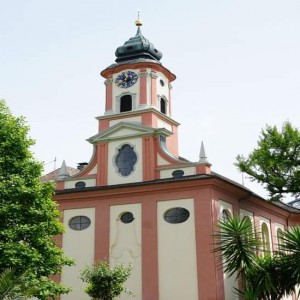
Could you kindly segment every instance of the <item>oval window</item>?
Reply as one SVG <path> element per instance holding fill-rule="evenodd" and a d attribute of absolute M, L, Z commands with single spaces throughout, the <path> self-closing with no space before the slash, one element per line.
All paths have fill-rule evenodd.
<path fill-rule="evenodd" d="M 69 227 L 74 230 L 79 231 L 86 229 L 90 226 L 91 222 L 91 221 L 88 217 L 84 216 L 75 216 L 77 217 L 73 217 L 69 222 Z"/>
<path fill-rule="evenodd" d="M 84 181 L 80 181 L 75 184 L 75 188 L 80 189 L 82 189 L 86 187 L 86 183 Z"/>
<path fill-rule="evenodd" d="M 187 209 L 180 207 L 175 207 L 177 208 L 173 208 L 166 211 L 164 215 L 164 220 L 169 223 L 174 224 L 182 223 L 188 220 L 190 213 Z"/>
<path fill-rule="evenodd" d="M 172 172 L 172 175 L 175 179 L 182 178 L 184 174 L 184 171 L 182 170 L 176 170 Z"/>
<path fill-rule="evenodd" d="M 120 217 L 120 219 L 123 223 L 128 224 L 132 222 L 133 222 L 134 218 L 133 214 L 130 212 L 124 212 L 126 213 L 122 213 Z"/>

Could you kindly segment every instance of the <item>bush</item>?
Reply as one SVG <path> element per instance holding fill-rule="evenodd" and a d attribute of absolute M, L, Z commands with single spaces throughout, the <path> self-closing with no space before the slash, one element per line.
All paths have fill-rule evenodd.
<path fill-rule="evenodd" d="M 105 261 L 101 261 L 101 262 L 95 265 L 86 268 L 81 274 L 81 279 L 88 284 L 85 291 L 93 300 L 112 300 L 116 297 L 120 295 L 123 291 L 129 294 L 133 294 L 125 288 L 124 284 L 129 277 L 131 272 L 131 266 L 127 267 L 121 264 L 117 265 L 114 267 L 110 268 L 109 263 Z"/>

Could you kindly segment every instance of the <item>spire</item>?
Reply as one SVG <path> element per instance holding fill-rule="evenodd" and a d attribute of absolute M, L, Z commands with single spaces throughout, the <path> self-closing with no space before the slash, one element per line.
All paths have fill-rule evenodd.
<path fill-rule="evenodd" d="M 63 180 L 69 177 L 70 176 L 67 170 L 66 164 L 64 159 L 61 166 L 61 169 L 60 167 L 59 171 L 58 175 L 57 180 Z"/>
<path fill-rule="evenodd" d="M 138 9 L 138 18 L 135 22 L 135 23 L 138 28 L 138 31 L 141 25 L 142 27 L 142 20 L 140 18 L 140 12 Z"/>
<path fill-rule="evenodd" d="M 207 157 L 206 157 L 204 145 L 204 144 L 202 140 L 201 145 L 199 159 L 199 161 L 197 162 L 202 163 L 208 163 Z"/>

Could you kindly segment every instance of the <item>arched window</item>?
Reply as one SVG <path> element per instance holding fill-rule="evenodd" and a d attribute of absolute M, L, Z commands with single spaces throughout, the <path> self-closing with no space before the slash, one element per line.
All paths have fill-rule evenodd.
<path fill-rule="evenodd" d="M 221 220 L 224 222 L 228 221 L 229 218 L 231 218 L 231 214 L 229 210 L 227 209 L 223 209 L 221 213 Z"/>
<path fill-rule="evenodd" d="M 278 228 L 277 231 L 277 238 L 278 250 L 280 251 L 284 250 L 282 248 L 283 242 L 284 244 L 283 237 L 283 230 L 280 228 Z"/>
<path fill-rule="evenodd" d="M 250 217 L 248 216 L 243 216 L 243 220 L 249 224 L 251 225 L 251 226 L 247 232 L 247 235 L 246 233 L 245 238 L 247 242 L 253 239 L 254 235 L 254 230 L 252 222 Z M 253 248 L 253 252 L 257 251 L 256 250 L 256 248 Z"/>
<path fill-rule="evenodd" d="M 125 95 L 121 97 L 120 102 L 120 112 L 124 112 L 131 111 L 132 109 L 132 96 L 130 95 Z"/>
<path fill-rule="evenodd" d="M 249 228 L 249 239 L 251 234 L 252 236 L 254 233 L 252 226 L 252 222 L 249 216 L 243 216 L 243 218 L 247 223 L 251 225 L 251 228 Z"/>
<path fill-rule="evenodd" d="M 261 227 L 262 243 L 262 249 L 264 253 L 269 253 L 271 250 L 270 240 L 269 231 L 268 227 L 266 223 L 262 223 Z"/>
<path fill-rule="evenodd" d="M 167 112 L 167 109 L 166 100 L 162 98 L 160 100 L 160 111 L 164 114 L 168 113 Z"/>
<path fill-rule="evenodd" d="M 243 218 L 247 221 L 245 222 L 250 222 L 248 223 L 252 224 L 251 220 L 249 216 L 244 216 Z"/>

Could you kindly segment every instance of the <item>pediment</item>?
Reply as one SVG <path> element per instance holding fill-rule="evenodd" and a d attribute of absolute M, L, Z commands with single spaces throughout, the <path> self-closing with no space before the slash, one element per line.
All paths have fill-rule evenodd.
<path fill-rule="evenodd" d="M 95 135 L 88 139 L 89 143 L 95 144 L 99 142 L 104 141 L 127 138 L 136 137 L 147 135 L 152 135 L 158 133 L 158 131 L 163 133 L 166 135 L 170 135 L 171 133 L 170 132 L 165 130 L 157 129 L 151 127 L 145 126 L 139 124 L 135 124 L 127 122 L 121 122 Z"/>

